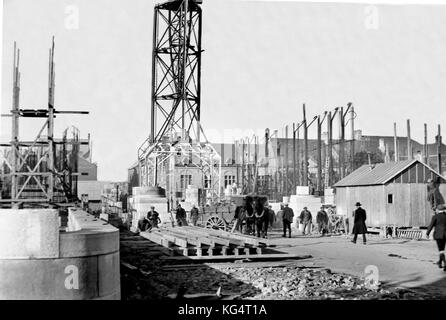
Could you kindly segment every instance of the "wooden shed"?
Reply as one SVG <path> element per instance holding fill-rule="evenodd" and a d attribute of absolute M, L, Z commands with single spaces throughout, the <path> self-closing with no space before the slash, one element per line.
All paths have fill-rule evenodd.
<path fill-rule="evenodd" d="M 379 227 L 387 225 L 395 225 L 399 227 L 416 227 L 427 226 L 430 222 L 433 212 L 428 201 L 427 183 L 429 179 L 441 179 L 440 192 L 446 196 L 446 182 L 445 178 L 428 166 L 418 160 L 403 161 L 362 166 L 334 185 L 336 194 L 336 201 L 337 213 L 351 217 L 356 202 L 360 202 L 367 213 L 367 227 Z"/>

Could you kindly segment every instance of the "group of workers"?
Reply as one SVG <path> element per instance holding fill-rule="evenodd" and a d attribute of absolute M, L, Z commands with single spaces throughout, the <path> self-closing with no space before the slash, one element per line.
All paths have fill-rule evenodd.
<path fill-rule="evenodd" d="M 255 200 L 251 197 L 247 197 L 244 205 L 237 207 L 232 222 L 236 221 L 233 229 L 242 233 L 259 237 L 266 238 L 269 231 L 277 220 L 282 220 L 283 236 L 291 238 L 291 227 L 294 217 L 293 209 L 289 207 L 288 203 L 282 203 L 277 215 L 269 204 L 266 205 L 266 199 L 260 198 Z M 139 231 L 149 231 L 153 228 L 157 228 L 161 221 L 159 214 L 152 205 L 150 211 L 138 221 L 138 227 Z M 354 237 L 353 242 L 356 242 L 357 234 L 363 233 L 364 237 L 364 244 L 366 231 L 365 224 L 365 211 L 361 208 L 359 203 L 356 204 L 358 208 L 355 212 L 355 226 L 353 229 Z M 298 217 L 301 228 L 302 235 L 311 234 L 313 219 L 311 212 L 305 206 Z M 321 207 L 316 216 L 316 221 L 318 228 L 318 233 L 323 236 L 329 232 L 329 216 L 324 207 Z M 186 210 L 179 203 L 175 212 L 176 226 L 188 226 Z M 196 227 L 199 217 L 199 209 L 193 204 L 190 213 L 190 222 Z M 357 222 L 361 219 L 361 223 Z"/>
<path fill-rule="evenodd" d="M 235 229 L 242 233 L 244 233 L 266 238 L 268 230 L 271 228 L 276 220 L 282 220 L 283 233 L 283 237 L 291 237 L 291 227 L 294 217 L 294 213 L 293 209 L 289 207 L 288 203 L 281 204 L 280 209 L 276 215 L 271 205 L 263 206 L 260 199 L 255 201 L 247 197 L 245 205 L 236 208 L 234 219 L 236 224 Z M 329 218 L 328 214 L 322 206 L 316 217 L 316 222 L 318 226 L 318 231 L 322 236 L 329 232 Z M 312 215 L 308 208 L 304 207 L 299 216 L 299 222 L 302 227 L 302 234 L 305 235 L 311 233 L 312 219 Z"/>

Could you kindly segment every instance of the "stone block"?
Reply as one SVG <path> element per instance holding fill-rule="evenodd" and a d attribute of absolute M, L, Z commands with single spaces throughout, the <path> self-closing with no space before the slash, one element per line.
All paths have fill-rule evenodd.
<path fill-rule="evenodd" d="M 120 263 L 119 252 L 111 254 L 98 256 L 98 273 L 99 293 L 99 297 L 104 297 L 109 296 L 115 293 L 120 293 Z"/>
<path fill-rule="evenodd" d="M 0 274 L 7 274 L 7 277 L 0 277 L 0 299 L 17 300 L 52 300 L 56 299 L 61 300 L 93 299 L 98 296 L 97 277 L 98 272 L 97 263 L 97 257 L 78 257 L 80 258 L 62 259 L 17 260 L 0 260 Z"/>
<path fill-rule="evenodd" d="M 20 259 L 43 258 L 55 258 L 59 256 L 59 216 L 57 210 L 49 209 L 0 209 L 0 259 Z"/>
<path fill-rule="evenodd" d="M 296 195 L 308 195 L 310 194 L 310 190 L 308 186 L 296 186 Z"/>

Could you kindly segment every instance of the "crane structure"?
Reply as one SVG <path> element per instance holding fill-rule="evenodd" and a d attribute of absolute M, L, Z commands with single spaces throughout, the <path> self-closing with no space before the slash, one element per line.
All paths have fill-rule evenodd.
<path fill-rule="evenodd" d="M 206 137 L 200 122 L 201 103 L 200 96 L 201 87 L 202 23 L 202 17 L 201 0 L 175 0 L 156 5 L 154 9 L 153 32 L 151 105 L 150 120 L 150 132 L 149 136 L 138 149 L 139 186 L 157 186 L 165 189 L 171 205 L 175 203 L 178 187 L 178 168 L 183 167 L 191 167 L 201 171 L 202 185 L 208 199 L 218 200 L 221 193 L 221 157 Z M 204 143 L 200 140 L 204 136 Z"/>
<path fill-rule="evenodd" d="M 75 202 L 77 198 L 78 154 L 81 143 L 79 139 L 79 130 L 73 127 L 70 129 L 72 136 L 70 137 L 69 129 L 64 130 L 62 139 L 54 139 L 54 120 L 57 114 L 89 114 L 84 111 L 56 111 L 54 104 L 55 85 L 54 36 L 49 54 L 48 100 L 48 109 L 20 109 L 20 73 L 19 69 L 20 51 L 14 42 L 13 91 L 12 108 L 10 114 L 2 114 L 1 117 L 12 117 L 11 143 L 1 143 L 0 145 L 3 149 L 0 153 L 0 206 L 16 208 L 21 206 L 34 207 L 56 207 Z M 19 118 L 41 118 L 45 120 L 35 139 L 31 141 L 23 141 L 19 139 Z"/>

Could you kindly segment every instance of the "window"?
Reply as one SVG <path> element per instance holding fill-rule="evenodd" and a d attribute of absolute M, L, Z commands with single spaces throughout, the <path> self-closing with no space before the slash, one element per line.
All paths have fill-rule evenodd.
<path fill-rule="evenodd" d="M 388 194 L 388 200 L 387 198 L 388 204 L 392 204 L 393 202 L 393 194 Z"/>
<path fill-rule="evenodd" d="M 210 176 L 206 175 L 205 174 L 204 181 L 204 188 L 207 189 L 211 188 L 211 180 Z"/>
<path fill-rule="evenodd" d="M 235 184 L 235 176 L 233 175 L 225 175 L 224 178 L 224 185 L 225 189 L 228 185 L 231 186 L 234 182 Z"/>
<path fill-rule="evenodd" d="M 188 185 L 191 185 L 192 183 L 192 175 L 181 175 L 180 178 L 180 188 L 182 189 L 186 189 Z"/>

